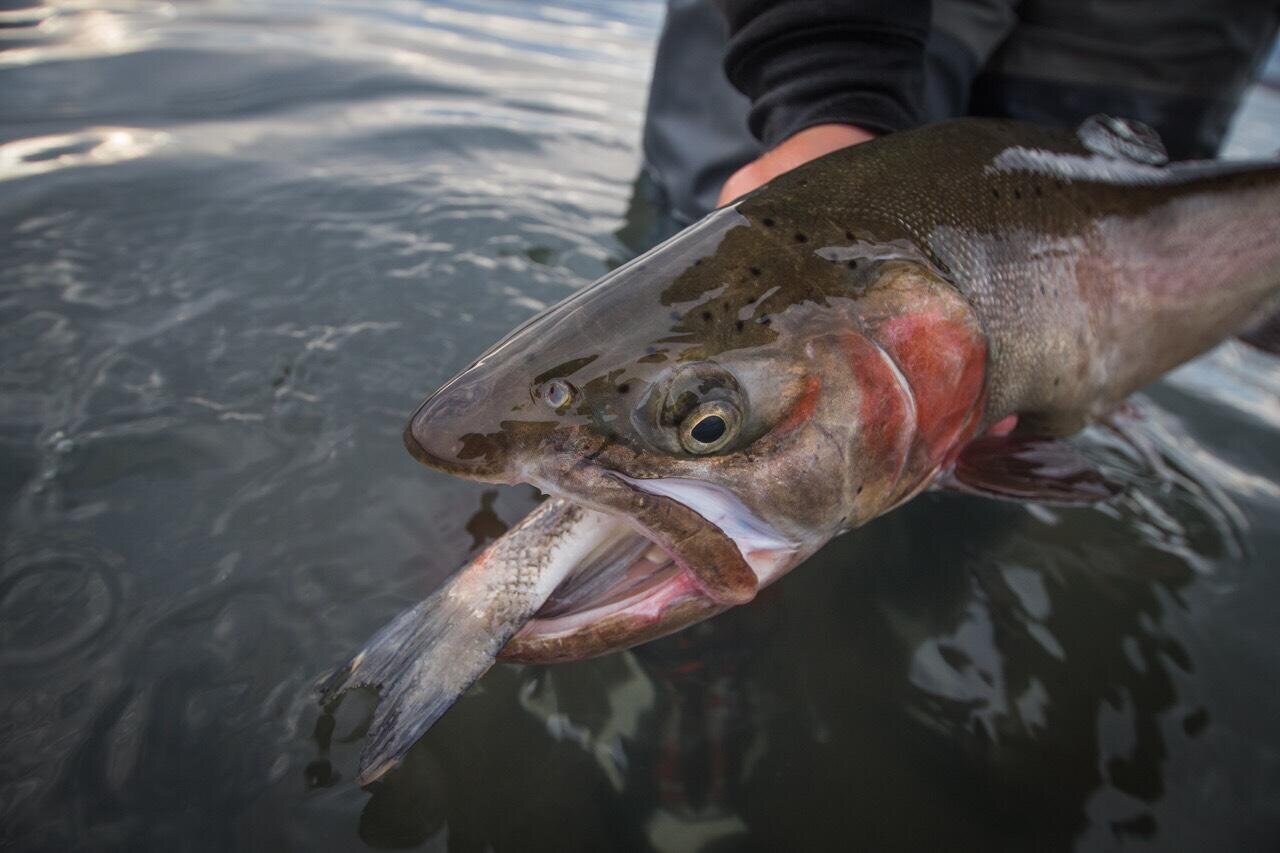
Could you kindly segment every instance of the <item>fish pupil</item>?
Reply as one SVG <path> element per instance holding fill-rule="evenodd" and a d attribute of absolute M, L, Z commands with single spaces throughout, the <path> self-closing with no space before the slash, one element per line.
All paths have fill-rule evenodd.
<path fill-rule="evenodd" d="M 699 420 L 690 431 L 690 435 L 699 442 L 705 444 L 710 444 L 720 439 L 728 428 L 724 419 L 718 415 L 709 415 Z"/>
<path fill-rule="evenodd" d="M 543 393 L 543 397 L 547 404 L 554 409 L 558 409 L 567 404 L 570 400 L 572 395 L 572 391 L 568 384 L 560 380 L 553 380 L 544 386 Z"/>

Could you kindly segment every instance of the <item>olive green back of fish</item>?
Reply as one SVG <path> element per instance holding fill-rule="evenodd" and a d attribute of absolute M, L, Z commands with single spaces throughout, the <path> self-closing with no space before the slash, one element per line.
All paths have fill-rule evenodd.
<path fill-rule="evenodd" d="M 928 263 L 971 301 L 989 337 L 988 420 L 1013 412 L 1040 417 L 1042 429 L 1068 433 L 1156 377 L 1241 329 L 1280 288 L 1280 165 L 1274 162 L 1165 164 L 1160 144 L 1138 124 L 1096 118 L 1074 133 L 1003 121 L 964 118 L 839 151 L 782 177 L 739 204 L 738 211 L 780 244 L 831 252 L 848 245 L 850 255 L 890 251 Z"/>

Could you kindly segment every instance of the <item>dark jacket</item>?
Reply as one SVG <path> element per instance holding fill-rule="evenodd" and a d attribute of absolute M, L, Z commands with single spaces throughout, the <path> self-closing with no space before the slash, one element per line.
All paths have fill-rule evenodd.
<path fill-rule="evenodd" d="M 723 67 L 731 83 L 750 98 L 749 127 L 768 147 L 813 124 L 841 121 L 883 133 L 946 117 L 969 114 L 1013 117 L 1071 127 L 1090 114 L 1104 112 L 1141 120 L 1158 129 L 1174 158 L 1211 156 L 1217 152 L 1243 91 L 1255 75 L 1274 38 L 1280 16 L 1277 0 L 932 0 L 778 0 L 714 0 L 728 22 L 729 39 Z"/>

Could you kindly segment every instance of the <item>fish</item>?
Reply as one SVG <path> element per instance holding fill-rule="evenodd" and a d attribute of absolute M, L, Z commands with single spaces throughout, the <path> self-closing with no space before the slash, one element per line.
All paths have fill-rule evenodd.
<path fill-rule="evenodd" d="M 1063 505 L 1104 502 L 1120 491 L 1066 439 L 1160 376 L 1242 330 L 1272 329 L 1280 298 L 1280 162 L 1170 162 L 1155 132 L 1135 121 L 1094 115 L 1073 131 L 993 119 L 958 119 L 894 134 L 841 150 L 799 167 L 705 218 L 515 329 L 421 404 L 403 434 L 408 452 L 431 468 L 487 484 L 532 484 L 551 497 L 434 595 L 383 630 L 322 692 L 329 699 L 356 683 L 382 684 L 382 697 L 361 761 L 361 782 L 376 780 L 496 660 L 545 664 L 601 655 L 661 637 L 749 601 L 828 542 L 932 488 Z"/>
<path fill-rule="evenodd" d="M 359 780 L 363 785 L 380 777 L 491 665 L 510 637 L 544 606 L 570 573 L 588 571 L 594 563 L 610 564 L 624 558 L 616 552 L 619 547 L 625 551 L 635 542 L 611 517 L 561 498 L 545 501 L 470 562 L 436 592 L 389 623 L 346 666 L 332 675 L 320 688 L 323 695 L 334 697 L 356 687 L 373 687 L 385 693 L 372 720 Z M 422 654 L 425 647 L 438 653 Z"/>

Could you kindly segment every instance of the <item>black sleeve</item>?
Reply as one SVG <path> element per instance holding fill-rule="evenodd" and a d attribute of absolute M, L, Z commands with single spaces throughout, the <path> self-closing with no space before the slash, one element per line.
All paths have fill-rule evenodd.
<path fill-rule="evenodd" d="M 730 35 L 724 66 L 729 81 L 753 101 L 748 123 L 753 134 L 770 147 L 801 130 L 820 123 L 849 123 L 877 133 L 898 130 L 920 123 L 922 113 L 924 52 L 930 26 L 931 0 L 714 0 L 726 17 Z"/>

